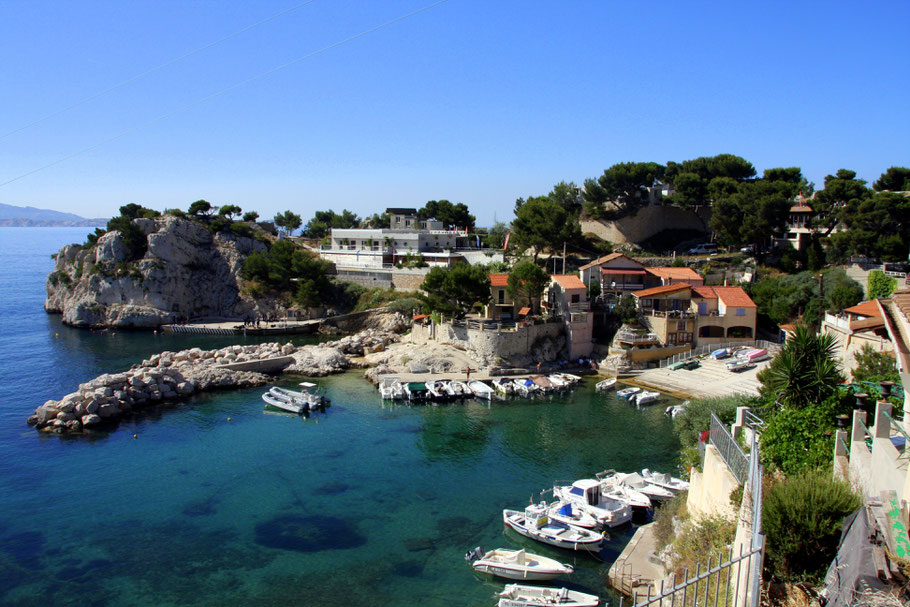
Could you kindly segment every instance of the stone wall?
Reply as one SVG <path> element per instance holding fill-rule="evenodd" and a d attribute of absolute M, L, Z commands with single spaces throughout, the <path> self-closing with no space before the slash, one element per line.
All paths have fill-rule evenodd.
<path fill-rule="evenodd" d="M 479 359 L 491 364 L 497 357 L 509 359 L 516 364 L 522 364 L 553 361 L 565 354 L 565 328 L 563 322 L 553 322 L 545 324 L 530 325 L 513 330 L 503 331 L 471 329 L 464 327 L 454 327 L 449 323 L 420 325 L 415 323 L 411 335 L 411 341 L 420 346 L 431 342 L 450 344 L 470 352 Z"/>
<path fill-rule="evenodd" d="M 698 213 L 670 206 L 648 205 L 640 209 L 636 215 L 624 217 L 615 221 L 585 220 L 581 221 L 581 229 L 583 233 L 592 233 L 604 240 L 618 244 L 640 242 L 666 229 L 682 229 L 707 231 L 710 209 L 700 208 Z"/>

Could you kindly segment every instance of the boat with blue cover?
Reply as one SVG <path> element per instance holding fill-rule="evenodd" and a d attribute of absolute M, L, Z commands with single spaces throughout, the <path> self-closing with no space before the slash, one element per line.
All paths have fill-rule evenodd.
<path fill-rule="evenodd" d="M 522 511 L 503 509 L 503 520 L 505 525 L 522 535 L 540 542 L 571 550 L 599 553 L 604 539 L 599 533 L 569 524 L 553 520 L 548 516 L 546 505 L 532 504 Z"/>

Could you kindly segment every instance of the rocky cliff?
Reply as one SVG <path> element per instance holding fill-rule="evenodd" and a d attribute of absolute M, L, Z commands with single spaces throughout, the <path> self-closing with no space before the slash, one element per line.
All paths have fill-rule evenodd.
<path fill-rule="evenodd" d="M 130 251 L 119 232 L 113 231 L 101 236 L 94 246 L 66 245 L 56 255 L 55 271 L 48 276 L 45 308 L 48 313 L 63 313 L 63 322 L 77 326 L 102 326 L 132 328 L 150 328 L 171 322 L 177 317 L 221 317 L 236 318 L 267 311 L 258 309 L 258 304 L 241 293 L 239 286 L 243 261 L 252 252 L 265 250 L 265 245 L 260 241 L 223 232 L 214 235 L 202 225 L 170 216 L 151 219 L 140 218 L 132 220 L 146 236 L 147 250 L 140 259 L 129 259 Z"/>

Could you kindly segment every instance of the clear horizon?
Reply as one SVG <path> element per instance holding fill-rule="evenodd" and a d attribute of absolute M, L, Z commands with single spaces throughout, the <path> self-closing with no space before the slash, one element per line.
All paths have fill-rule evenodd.
<path fill-rule="evenodd" d="M 742 155 L 758 169 L 796 165 L 820 189 L 825 175 L 847 167 L 871 183 L 890 166 L 909 166 L 906 68 L 910 62 L 910 45 L 905 34 L 910 6 L 900 2 L 868 2 L 860 10 L 817 2 L 719 6 L 705 3 L 628 5 L 582 2 L 565 4 L 504 2 L 487 5 L 450 0 L 370 32 L 374 28 L 429 6 L 430 1 L 400 0 L 352 5 L 292 0 L 246 4 L 193 3 L 2 3 L 6 93 L 0 101 L 0 183 L 65 160 L 0 187 L 0 202 L 96 217 L 109 217 L 130 201 L 161 210 L 203 198 L 217 205 L 235 204 L 268 218 L 288 208 L 308 219 L 318 210 L 348 208 L 363 217 L 391 206 L 419 207 L 434 198 L 466 203 L 482 225 L 511 220 L 515 198 L 546 194 L 559 180 L 582 182 L 617 162 L 682 160 L 721 153 Z M 169 65 L 101 95 L 111 87 L 171 61 Z"/>

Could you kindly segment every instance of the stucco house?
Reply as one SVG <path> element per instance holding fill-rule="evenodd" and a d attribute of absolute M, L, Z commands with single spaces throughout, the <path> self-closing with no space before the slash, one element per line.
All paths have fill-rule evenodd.
<path fill-rule="evenodd" d="M 491 302 L 484 307 L 484 318 L 495 320 L 506 320 L 511 321 L 517 319 L 522 308 L 527 306 L 527 302 L 516 302 L 509 293 L 508 288 L 508 274 L 490 274 L 491 294 Z M 530 310 L 524 313 L 528 314 Z"/>
<path fill-rule="evenodd" d="M 740 286 L 696 286 L 680 283 L 654 287 L 634 293 L 639 311 L 652 332 L 663 346 L 672 346 L 690 344 L 694 346 L 731 342 L 755 340 L 757 306 Z"/>
<path fill-rule="evenodd" d="M 579 270 L 580 279 L 587 286 L 598 284 L 600 291 L 607 299 L 623 297 L 622 295 L 654 287 L 675 284 L 687 284 L 693 286 L 704 285 L 704 278 L 691 268 L 687 267 L 647 267 L 635 260 L 621 253 L 611 253 L 582 266 Z"/>
<path fill-rule="evenodd" d="M 551 275 L 551 281 L 544 294 L 543 306 L 548 313 L 561 315 L 565 324 L 568 358 L 572 360 L 590 355 L 593 350 L 593 317 L 590 311 L 590 303 L 587 296 L 587 287 L 578 276 L 574 275 Z"/>

